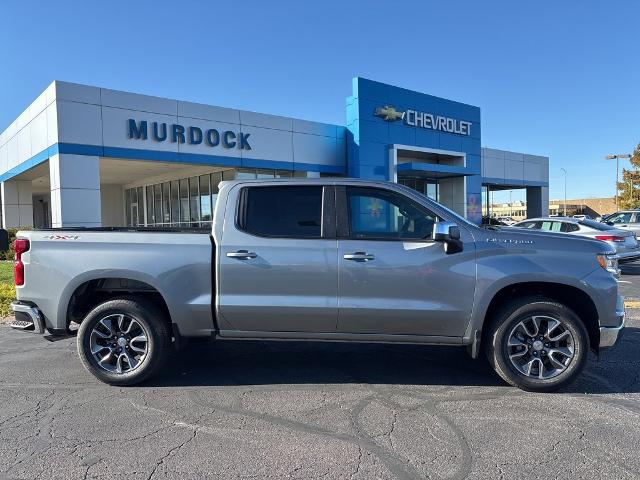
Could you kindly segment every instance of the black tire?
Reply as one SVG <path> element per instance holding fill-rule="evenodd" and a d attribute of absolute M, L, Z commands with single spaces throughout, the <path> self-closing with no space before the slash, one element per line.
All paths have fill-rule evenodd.
<path fill-rule="evenodd" d="M 78 330 L 77 341 L 78 354 L 85 368 L 99 380 L 110 385 L 127 386 L 139 384 L 158 372 L 167 357 L 171 342 L 171 335 L 168 328 L 168 322 L 163 313 L 154 303 L 144 299 L 133 297 L 125 297 L 110 300 L 99 305 L 89 312 L 82 322 Z M 109 371 L 99 365 L 98 361 L 91 352 L 91 335 L 100 320 L 113 315 L 120 315 L 122 314 L 134 318 L 146 331 L 146 352 L 143 359 L 134 369 L 120 373 Z"/>
<path fill-rule="evenodd" d="M 504 306 L 490 321 L 484 343 L 484 350 L 490 364 L 502 379 L 514 386 L 526 391 L 545 392 L 554 391 L 566 386 L 573 382 L 585 367 L 589 350 L 589 336 L 584 324 L 570 308 L 554 300 L 540 296 L 530 296 L 517 299 Z M 562 328 L 571 334 L 573 355 L 564 369 L 551 378 L 535 378 L 519 370 L 510 359 L 509 352 L 526 351 L 529 356 L 524 358 L 522 362 L 532 359 L 534 354 L 542 359 L 547 350 L 534 352 L 533 347 L 508 347 L 507 343 L 511 334 L 522 321 L 534 316 L 549 317 L 558 321 Z M 541 368 L 536 361 L 536 372 L 540 372 Z M 516 358 L 516 364 L 520 358 Z M 542 318 L 541 322 L 547 321 Z"/>

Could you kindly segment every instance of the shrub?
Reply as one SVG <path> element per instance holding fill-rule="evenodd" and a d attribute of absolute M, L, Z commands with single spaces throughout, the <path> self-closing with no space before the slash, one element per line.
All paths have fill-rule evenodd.
<path fill-rule="evenodd" d="M 15 299 L 16 294 L 14 285 L 9 283 L 2 282 L 0 285 L 0 317 L 6 317 L 12 314 L 9 307 L 10 303 Z"/>
<path fill-rule="evenodd" d="M 12 227 L 7 229 L 8 234 L 9 238 L 9 249 L 5 251 L 0 251 L 0 260 L 13 260 L 14 258 L 13 242 L 14 242 L 16 237 L 16 233 L 21 230 L 29 230 L 29 227 L 24 227 L 16 228 Z"/>

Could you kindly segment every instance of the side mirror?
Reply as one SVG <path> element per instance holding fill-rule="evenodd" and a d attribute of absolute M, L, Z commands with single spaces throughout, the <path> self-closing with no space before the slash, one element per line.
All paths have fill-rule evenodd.
<path fill-rule="evenodd" d="M 0 251 L 5 251 L 9 249 L 9 238 L 7 230 L 3 229 L 0 229 Z"/>
<path fill-rule="evenodd" d="M 456 224 L 452 222 L 448 222 L 444 221 L 435 223 L 434 228 L 433 241 L 445 242 L 451 240 L 460 240 L 460 232 L 459 228 Z"/>
<path fill-rule="evenodd" d="M 454 222 L 437 222 L 434 226 L 433 240 L 435 241 L 444 243 L 444 251 L 448 254 L 458 253 L 463 251 L 463 244 L 460 240 L 460 229 Z"/>
<path fill-rule="evenodd" d="M 605 221 L 604 223 L 610 226 L 613 226 L 614 224 L 614 223 L 609 221 Z"/>

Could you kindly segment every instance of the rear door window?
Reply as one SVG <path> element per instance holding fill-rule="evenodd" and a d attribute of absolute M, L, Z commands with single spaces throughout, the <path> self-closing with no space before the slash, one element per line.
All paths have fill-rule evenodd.
<path fill-rule="evenodd" d="M 540 229 L 546 231 L 551 231 L 552 227 L 552 226 L 554 222 L 550 221 L 544 221 L 540 223 L 542 224 L 541 225 Z"/>
<path fill-rule="evenodd" d="M 523 222 L 517 226 L 521 228 L 534 229 L 540 229 L 541 227 L 541 222 L 537 221 L 531 221 L 527 222 Z"/>
<path fill-rule="evenodd" d="M 244 189 L 244 195 L 239 214 L 239 227 L 246 232 L 261 236 L 291 238 L 320 238 L 322 234 L 322 220 L 323 186 L 291 186 L 273 187 L 248 187 Z"/>
<path fill-rule="evenodd" d="M 561 222 L 561 227 L 560 231 L 567 233 L 569 233 L 579 231 L 579 226 L 576 224 L 567 222 L 563 222 L 562 224 Z"/>

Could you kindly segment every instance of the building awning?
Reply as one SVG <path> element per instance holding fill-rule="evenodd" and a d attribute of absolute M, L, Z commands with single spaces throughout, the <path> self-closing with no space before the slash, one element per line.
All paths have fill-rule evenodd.
<path fill-rule="evenodd" d="M 448 178 L 453 177 L 477 175 L 477 172 L 472 172 L 468 167 L 420 162 L 408 162 L 396 165 L 398 175 L 405 174 L 409 174 L 413 176 L 436 178 Z"/>

